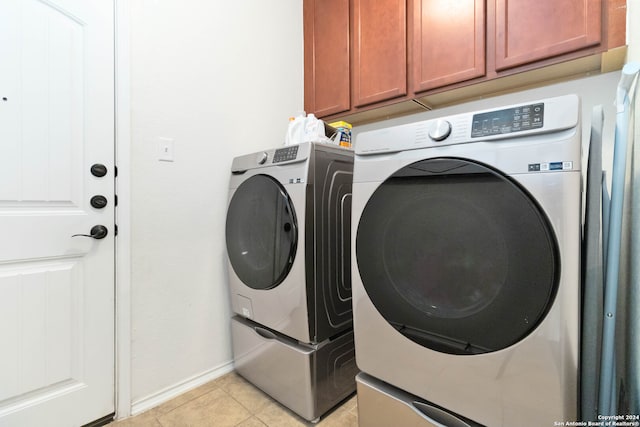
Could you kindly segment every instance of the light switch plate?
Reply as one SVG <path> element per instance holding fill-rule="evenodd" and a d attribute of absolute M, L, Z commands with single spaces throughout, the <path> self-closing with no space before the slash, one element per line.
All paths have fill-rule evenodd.
<path fill-rule="evenodd" d="M 174 141 L 172 138 L 158 137 L 158 160 L 161 161 L 174 162 Z"/>

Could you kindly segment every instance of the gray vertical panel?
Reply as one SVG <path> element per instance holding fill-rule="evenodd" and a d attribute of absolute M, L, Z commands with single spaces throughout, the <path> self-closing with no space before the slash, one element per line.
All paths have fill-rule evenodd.
<path fill-rule="evenodd" d="M 355 377 L 358 371 L 355 361 L 355 347 L 353 330 L 351 330 L 327 342 L 318 349 L 314 361 L 314 374 L 315 381 L 314 388 L 317 414 L 323 414 L 345 398 L 354 393 L 356 388 Z"/>
<path fill-rule="evenodd" d="M 583 303 L 581 363 L 581 419 L 585 421 L 597 421 L 597 410 L 602 329 L 603 279 L 602 261 L 601 202 L 602 180 L 602 130 L 604 117 L 602 106 L 595 106 L 592 113 L 591 124 L 591 136 L 588 161 L 583 250 Z"/>
<path fill-rule="evenodd" d="M 314 180 L 313 185 L 314 220 L 313 229 L 314 252 L 313 265 L 314 272 L 312 292 L 316 300 L 309 306 L 314 308 L 315 319 L 310 319 L 315 326 L 315 342 L 320 342 L 352 327 L 350 247 L 351 203 L 351 194 L 353 170 L 353 155 L 351 151 L 318 144 L 314 144 L 313 167 Z"/>

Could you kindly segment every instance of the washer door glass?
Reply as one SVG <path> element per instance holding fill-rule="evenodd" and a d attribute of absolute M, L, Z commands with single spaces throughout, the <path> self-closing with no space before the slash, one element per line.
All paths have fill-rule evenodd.
<path fill-rule="evenodd" d="M 378 187 L 365 206 L 359 222 L 356 240 L 357 265 L 364 287 L 372 302 L 384 318 L 402 334 L 417 343 L 434 350 L 452 354 L 475 354 L 496 351 L 514 344 L 529 334 L 545 316 L 554 298 L 559 278 L 559 259 L 556 241 L 548 220 L 538 205 L 520 185 L 498 172 L 484 165 L 462 159 L 436 158 L 416 162 L 398 171 Z"/>
<path fill-rule="evenodd" d="M 297 226 L 295 213 L 289 195 L 279 182 L 267 175 L 255 175 L 242 183 L 236 190 L 229 204 L 226 223 L 226 241 L 228 255 L 233 269 L 240 280 L 246 285 L 254 289 L 270 289 L 278 285 L 285 279 L 291 268 L 295 257 L 297 242 Z"/>

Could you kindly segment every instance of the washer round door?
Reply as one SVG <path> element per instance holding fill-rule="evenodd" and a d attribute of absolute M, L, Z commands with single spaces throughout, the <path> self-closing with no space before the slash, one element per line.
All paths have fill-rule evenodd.
<path fill-rule="evenodd" d="M 435 158 L 417 162 L 402 168 L 381 184 L 371 196 L 360 217 L 356 239 L 357 264 L 364 288 L 375 307 L 388 322 L 409 339 L 432 350 L 452 354 L 479 354 L 503 349 L 523 339 L 541 322 L 551 306 L 558 286 L 560 265 L 556 239 L 546 215 L 528 192 L 511 179 L 486 165 L 459 158 Z"/>
<path fill-rule="evenodd" d="M 271 289 L 280 284 L 287 276 L 292 266 L 295 257 L 297 244 L 297 225 L 295 212 L 289 196 L 285 189 L 278 181 L 267 175 L 255 175 L 242 183 L 236 190 L 229 204 L 226 222 L 226 242 L 228 255 L 232 268 L 240 280 L 247 286 L 254 289 Z"/>

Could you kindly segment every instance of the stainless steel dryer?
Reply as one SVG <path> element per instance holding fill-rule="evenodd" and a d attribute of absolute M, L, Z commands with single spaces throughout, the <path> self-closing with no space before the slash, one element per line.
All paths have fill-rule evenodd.
<path fill-rule="evenodd" d="M 237 157 L 233 160 L 226 228 L 226 236 L 231 303 L 236 316 L 232 321 L 232 336 L 236 370 L 250 381 L 306 419 L 316 419 L 338 402 L 355 391 L 355 362 L 352 324 L 350 251 L 351 195 L 353 160 L 352 151 L 324 144 L 306 143 Z"/>
<path fill-rule="evenodd" d="M 580 101 L 572 95 L 452 116 L 357 134 L 353 192 L 353 295 L 357 366 L 363 371 L 358 380 L 359 409 L 363 426 L 382 425 L 394 410 L 397 419 L 420 420 L 426 425 L 542 426 L 577 418 L 578 393 L 578 354 L 580 298 L 579 268 L 581 213 L 581 162 Z"/>

